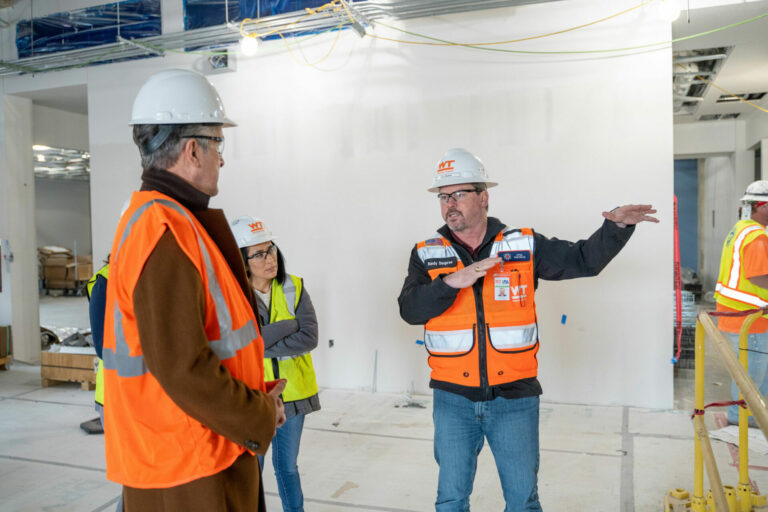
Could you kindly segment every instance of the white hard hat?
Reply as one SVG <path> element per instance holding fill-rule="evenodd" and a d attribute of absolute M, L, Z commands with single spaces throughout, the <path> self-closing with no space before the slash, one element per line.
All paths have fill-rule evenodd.
<path fill-rule="evenodd" d="M 210 123 L 230 127 L 237 125 L 227 117 L 222 102 L 215 88 L 204 76 L 194 71 L 178 69 L 171 69 L 154 74 L 146 81 L 139 91 L 133 103 L 131 125 L 195 124 Z"/>
<path fill-rule="evenodd" d="M 764 180 L 759 180 L 750 184 L 747 188 L 745 194 L 740 200 L 744 202 L 757 201 L 768 201 L 768 181 Z"/>
<path fill-rule="evenodd" d="M 470 183 L 485 183 L 488 188 L 498 185 L 489 179 L 482 162 L 477 156 L 462 148 L 454 148 L 447 151 L 437 165 L 434 176 L 432 186 L 427 190 L 430 192 L 438 192 L 440 187 L 459 184 Z"/>
<path fill-rule="evenodd" d="M 265 226 L 264 222 L 259 219 L 248 216 L 240 216 L 231 223 L 231 228 L 239 248 L 243 248 L 275 240 L 276 238 L 269 229 Z"/>

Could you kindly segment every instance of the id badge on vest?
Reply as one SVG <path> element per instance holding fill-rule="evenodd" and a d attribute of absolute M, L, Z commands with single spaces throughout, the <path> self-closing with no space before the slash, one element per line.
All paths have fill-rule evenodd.
<path fill-rule="evenodd" d="M 493 273 L 494 285 L 494 299 L 497 301 L 503 301 L 516 302 L 525 307 L 527 295 L 527 284 L 522 284 L 522 277 L 520 271 L 509 267 L 516 262 L 527 262 L 531 260 L 531 255 L 530 251 L 500 251 L 498 255 L 502 260 L 500 264 L 500 272 Z M 505 262 L 507 267 L 505 270 Z"/>

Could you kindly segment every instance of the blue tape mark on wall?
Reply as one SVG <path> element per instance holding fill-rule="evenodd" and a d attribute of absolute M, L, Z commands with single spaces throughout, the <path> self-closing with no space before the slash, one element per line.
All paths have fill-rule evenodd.
<path fill-rule="evenodd" d="M 230 0 L 226 2 L 222 0 L 184 0 L 184 12 L 185 30 L 224 24 L 226 20 L 226 13 L 225 9 L 228 3 L 230 22 L 238 22 L 246 18 L 253 18 L 269 16 L 304 10 L 306 8 L 315 8 L 325 4 L 329 0 Z"/>
<path fill-rule="evenodd" d="M 116 42 L 118 33 L 118 2 L 113 2 L 94 7 L 62 12 L 18 22 L 16 29 L 16 44 L 19 58 L 23 58 L 102 45 Z M 162 34 L 161 19 L 161 0 L 125 0 L 119 3 L 119 15 L 120 35 L 126 38 L 140 38 Z"/>

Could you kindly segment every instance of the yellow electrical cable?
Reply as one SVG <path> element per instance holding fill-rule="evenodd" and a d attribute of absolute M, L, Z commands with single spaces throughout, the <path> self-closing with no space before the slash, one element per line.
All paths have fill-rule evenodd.
<path fill-rule="evenodd" d="M 758 110 L 763 112 L 768 113 L 768 109 L 762 107 L 733 93 L 725 89 L 700 75 L 696 74 L 696 78 L 705 82 L 715 88 L 727 94 L 728 96 L 733 97 L 746 104 Z M 676 65 L 684 69 L 686 68 L 679 63 Z"/>
<path fill-rule="evenodd" d="M 305 56 L 304 61 L 297 58 L 286 39 L 282 33 L 278 33 L 278 34 L 284 42 L 287 49 L 292 58 L 298 63 L 310 67 L 315 67 L 319 64 L 327 59 L 331 54 L 335 48 L 338 41 L 340 37 L 341 29 L 341 25 L 339 25 L 336 30 L 337 30 L 337 34 L 331 46 L 325 56 L 313 63 L 308 62 Z M 302 57 L 303 55 L 303 49 L 302 51 Z"/>
<path fill-rule="evenodd" d="M 640 8 L 656 0 L 647 0 L 635 6 L 625 10 L 603 18 L 587 23 L 573 27 L 553 32 L 540 35 L 521 38 L 503 41 L 475 43 L 439 42 L 409 41 L 402 41 L 383 37 L 367 33 L 370 37 L 396 42 L 400 42 L 410 44 L 414 44 L 436 46 L 483 46 L 507 44 L 539 39 L 553 36 L 573 31 L 601 23 L 615 18 Z M 344 0 L 342 3 L 351 19 L 349 11 L 346 6 Z"/>
<path fill-rule="evenodd" d="M 504 41 L 474 43 L 438 42 L 409 41 L 401 40 L 380 36 L 366 32 L 366 34 L 373 38 L 402 43 L 435 46 L 483 46 L 507 44 L 544 38 L 566 33 L 598 24 L 615 18 L 638 9 L 657 0 L 645 0 L 638 5 L 603 18 L 591 22 L 549 33 Z M 264 37 L 278 33 L 302 21 L 315 14 L 340 4 L 346 12 L 350 21 L 354 23 L 355 19 L 348 8 L 346 1 L 342 0 L 333 0 L 315 9 L 305 8 L 308 14 L 284 26 L 276 28 L 268 32 L 261 34 L 254 32 L 246 32 L 244 29 L 244 23 L 251 21 L 255 21 L 251 18 L 246 18 L 241 21 L 240 28 L 240 32 L 243 37 Z"/>
<path fill-rule="evenodd" d="M 244 18 L 240 24 L 240 33 L 242 37 L 259 37 L 263 38 L 276 33 L 280 34 L 284 30 L 328 8 L 333 6 L 339 2 L 339 0 L 333 0 L 313 10 L 309 8 L 305 8 L 308 14 L 286 25 L 272 29 L 272 30 L 262 34 L 255 32 L 246 32 L 244 29 L 244 24 L 250 21 L 256 24 L 260 23 L 260 19 Z"/>

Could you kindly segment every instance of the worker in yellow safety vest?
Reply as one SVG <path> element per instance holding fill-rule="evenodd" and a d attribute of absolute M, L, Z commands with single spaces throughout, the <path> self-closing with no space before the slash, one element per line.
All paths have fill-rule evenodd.
<path fill-rule="evenodd" d="M 282 395 L 286 414 L 286 423 L 278 429 L 272 443 L 272 459 L 284 511 L 303 511 L 303 496 L 297 463 L 297 459 L 305 415 L 320 409 L 315 371 L 310 353 L 318 344 L 318 329 L 315 311 L 302 279 L 286 272 L 283 254 L 274 242 L 275 237 L 262 221 L 248 216 L 241 216 L 232 223 L 232 230 L 242 254 L 249 280 L 257 298 L 258 313 L 261 321 L 265 352 L 265 379 L 288 379 Z"/>
<path fill-rule="evenodd" d="M 104 401 L 102 349 L 103 343 L 104 316 L 106 301 L 106 288 L 109 270 L 108 262 L 90 278 L 86 286 L 86 295 L 89 301 L 89 313 L 92 338 L 97 355 L 95 395 L 95 408 L 100 417 L 82 423 L 81 428 L 90 434 L 103 433 L 103 405 Z"/>
<path fill-rule="evenodd" d="M 768 181 L 760 180 L 750 184 L 741 200 L 741 218 L 734 226 L 726 238 L 723 246 L 715 295 L 718 311 L 732 312 L 749 310 L 768 306 L 768 234 L 765 229 L 768 224 Z M 753 323 L 748 334 L 749 354 L 749 375 L 764 396 L 768 390 L 768 318 L 762 317 Z M 744 317 L 719 317 L 718 328 L 730 335 L 737 357 L 739 353 L 739 334 Z M 729 406 L 727 416 L 729 424 L 738 424 L 738 406 Z M 732 395 L 734 400 L 738 400 L 738 388 L 732 382 Z M 750 424 L 756 426 L 754 418 L 750 417 Z"/>

